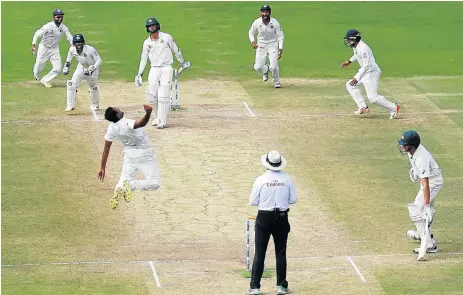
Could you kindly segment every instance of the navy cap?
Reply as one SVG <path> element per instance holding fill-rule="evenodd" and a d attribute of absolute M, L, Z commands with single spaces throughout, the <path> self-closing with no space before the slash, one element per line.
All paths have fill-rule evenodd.
<path fill-rule="evenodd" d="M 64 15 L 64 12 L 62 10 L 58 9 L 57 9 L 53 11 L 53 16 L 62 15 Z"/>

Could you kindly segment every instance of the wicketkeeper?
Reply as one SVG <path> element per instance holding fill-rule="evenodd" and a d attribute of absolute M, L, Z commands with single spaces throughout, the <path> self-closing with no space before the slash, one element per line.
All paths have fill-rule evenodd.
<path fill-rule="evenodd" d="M 415 199 L 414 203 L 410 203 L 408 207 L 410 218 L 415 223 L 416 231 L 410 229 L 407 233 L 407 237 L 416 240 L 426 241 L 426 253 L 435 253 L 438 251 L 436 242 L 430 228 L 433 221 L 435 209 L 434 208 L 435 198 L 443 186 L 443 180 L 440 168 L 431 155 L 421 143 L 419 134 L 415 131 L 411 130 L 406 130 L 398 141 L 399 147 L 399 151 L 403 154 L 407 154 L 411 165 L 409 173 L 410 179 L 413 182 L 420 180 L 420 189 Z M 425 256 L 419 256 L 417 260 L 422 260 Z M 418 254 L 419 248 L 417 248 L 413 251 Z"/>
<path fill-rule="evenodd" d="M 72 111 L 76 108 L 77 94 L 77 90 L 83 80 L 87 81 L 89 87 L 90 103 L 91 110 L 99 110 L 99 89 L 98 84 L 99 70 L 102 63 L 102 60 L 95 48 L 86 44 L 84 36 L 80 34 L 73 35 L 73 45 L 69 49 L 65 65 L 63 68 L 63 74 L 68 76 L 73 56 L 77 59 L 79 63 L 73 75 L 71 80 L 67 80 L 67 106 L 65 111 Z"/>
<path fill-rule="evenodd" d="M 145 95 L 148 102 L 153 106 L 154 112 L 154 118 L 152 125 L 160 129 L 167 128 L 167 119 L 170 108 L 170 96 L 172 84 L 173 70 L 172 66 L 174 53 L 182 68 L 188 68 L 189 62 L 185 61 L 181 51 L 170 34 L 160 32 L 160 24 L 155 17 L 150 17 L 146 22 L 145 26 L 149 36 L 143 44 L 138 73 L 135 78 L 135 83 L 139 88 L 142 84 L 142 77 L 148 58 L 149 58 L 151 65 L 148 77 L 148 86 Z M 182 72 L 179 69 L 179 74 Z"/>

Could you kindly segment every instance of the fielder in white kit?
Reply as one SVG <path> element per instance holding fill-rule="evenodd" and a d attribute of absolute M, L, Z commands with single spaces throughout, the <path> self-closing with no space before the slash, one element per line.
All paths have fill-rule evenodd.
<path fill-rule="evenodd" d="M 344 38 L 345 45 L 352 48 L 354 53 L 350 59 L 341 64 L 341 68 L 347 68 L 353 61 L 358 61 L 360 68 L 357 73 L 353 78 L 346 82 L 346 88 L 354 100 L 357 105 L 358 110 L 354 113 L 358 115 L 367 114 L 369 111 L 368 107 L 365 102 L 360 89 L 359 86 L 363 84 L 368 98 L 371 103 L 375 103 L 380 106 L 386 109 L 390 112 L 390 119 L 397 118 L 400 109 L 400 105 L 389 101 L 383 96 L 378 94 L 379 79 L 381 74 L 381 70 L 377 64 L 370 48 L 365 42 L 361 40 L 360 32 L 356 30 L 349 30 Z"/>
<path fill-rule="evenodd" d="M 443 184 L 443 179 L 440 168 L 432 156 L 421 143 L 420 135 L 415 130 L 406 130 L 398 141 L 399 151 L 403 154 L 407 154 L 411 165 L 409 173 L 410 180 L 413 182 L 420 180 L 420 189 L 413 203 L 408 204 L 409 213 L 411 220 L 415 223 L 416 231 L 410 229 L 407 233 L 408 237 L 415 240 L 421 240 L 423 250 L 421 254 L 418 248 L 414 249 L 414 253 L 419 253 L 418 260 L 424 260 L 425 253 L 435 253 L 438 251 L 436 242 L 430 228 L 431 224 L 433 223 L 435 198 L 442 188 Z"/>
<path fill-rule="evenodd" d="M 142 85 L 142 77 L 148 58 L 149 58 L 151 65 L 148 77 L 148 86 L 145 92 L 145 96 L 147 100 L 154 107 L 154 118 L 152 125 L 160 129 L 167 128 L 167 119 L 170 108 L 170 95 L 172 84 L 173 70 L 172 66 L 174 53 L 182 68 L 189 68 L 189 62 L 184 60 L 182 53 L 171 35 L 160 31 L 160 24 L 155 18 L 151 17 L 146 22 L 145 26 L 149 36 L 143 43 L 142 51 L 139 66 L 138 73 L 135 78 L 135 83 L 138 88 Z"/>
<path fill-rule="evenodd" d="M 130 202 L 132 198 L 132 191 L 139 190 L 154 191 L 160 188 L 160 173 L 157 162 L 156 156 L 147 133 L 142 128 L 148 123 L 153 109 L 150 105 L 143 105 L 146 114 L 140 119 L 135 120 L 124 118 L 124 113 L 119 108 L 113 107 L 108 107 L 105 112 L 105 119 L 112 122 L 108 127 L 106 132 L 104 149 L 102 157 L 100 170 L 98 174 L 98 178 L 103 181 L 105 176 L 106 163 L 108 158 L 112 142 L 119 139 L 124 146 L 124 161 L 120 178 L 116 186 L 113 196 L 110 201 L 110 209 L 116 209 L 120 198 L 124 197 L 126 202 Z M 137 181 L 136 174 L 139 170 L 144 173 L 145 179 Z"/>
<path fill-rule="evenodd" d="M 50 81 L 58 75 L 61 70 L 62 65 L 59 47 L 59 41 L 64 33 L 72 46 L 72 36 L 69 30 L 62 22 L 64 18 L 64 14 L 62 10 L 58 9 L 53 12 L 53 21 L 50 22 L 44 25 L 38 30 L 34 34 L 30 50 L 34 55 L 36 52 L 38 39 L 41 38 L 40 43 L 38 47 L 35 65 L 33 68 L 33 74 L 35 81 L 40 79 L 40 74 L 44 68 L 47 61 L 50 60 L 53 67 L 51 71 L 44 76 L 40 81 L 47 88 L 53 87 Z"/>
<path fill-rule="evenodd" d="M 267 81 L 269 73 L 271 71 L 274 82 L 274 88 L 281 88 L 279 73 L 278 59 L 279 61 L 282 54 L 284 39 L 284 34 L 281 25 L 275 18 L 271 17 L 271 9 L 269 5 L 263 5 L 260 10 L 261 12 L 261 17 L 255 20 L 252 24 L 248 34 L 252 46 L 256 51 L 254 69 L 259 73 L 263 75 L 263 82 Z M 269 64 L 265 63 L 268 54 Z M 255 34 L 257 31 L 257 43 L 255 40 Z"/>
<path fill-rule="evenodd" d="M 74 57 L 78 60 L 78 65 L 73 75 L 71 80 L 67 80 L 67 106 L 65 111 L 72 111 L 76 109 L 77 94 L 77 90 L 83 80 L 86 80 L 89 86 L 90 104 L 91 109 L 95 110 L 99 110 L 99 90 L 98 85 L 99 69 L 102 63 L 102 60 L 97 51 L 94 47 L 85 44 L 85 40 L 84 36 L 80 34 L 76 34 L 73 38 L 73 45 L 69 49 L 65 65 L 63 68 L 63 74 L 68 75 L 71 62 Z"/>

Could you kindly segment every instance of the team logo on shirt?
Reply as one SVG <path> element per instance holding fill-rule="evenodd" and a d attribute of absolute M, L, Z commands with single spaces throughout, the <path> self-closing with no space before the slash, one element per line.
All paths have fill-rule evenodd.
<path fill-rule="evenodd" d="M 275 27 L 272 25 L 270 25 L 270 28 L 273 29 Z"/>
<path fill-rule="evenodd" d="M 60 30 L 58 31 L 62 33 L 64 31 L 62 29 L 58 29 Z"/>
<path fill-rule="evenodd" d="M 164 40 L 162 39 L 161 38 L 160 43 L 164 43 Z"/>
<path fill-rule="evenodd" d="M 84 53 L 84 57 L 87 57 L 87 54 Z"/>
<path fill-rule="evenodd" d="M 148 45 L 148 49 L 151 50 L 153 47 L 150 45 Z"/>

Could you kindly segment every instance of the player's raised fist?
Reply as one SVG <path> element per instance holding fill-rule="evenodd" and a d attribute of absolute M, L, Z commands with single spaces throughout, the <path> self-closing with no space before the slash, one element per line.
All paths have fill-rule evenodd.
<path fill-rule="evenodd" d="M 145 105 L 147 104 L 143 105 L 145 112 L 148 112 L 146 113 L 151 112 L 152 112 L 153 109 L 151 105 Z"/>

